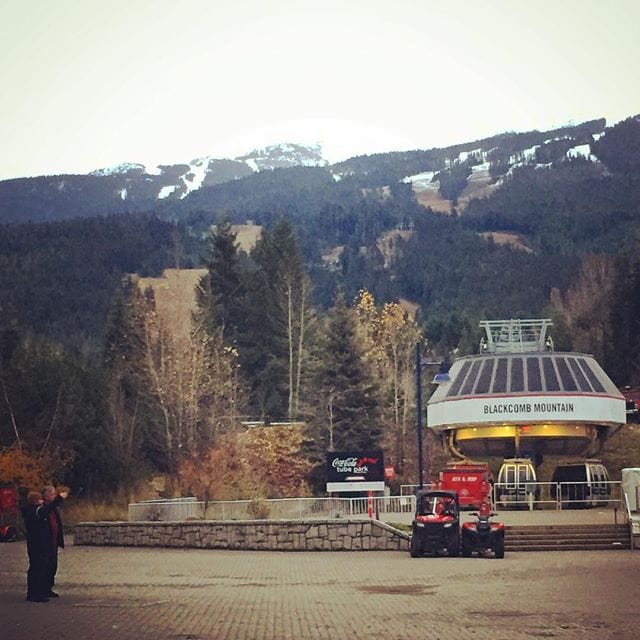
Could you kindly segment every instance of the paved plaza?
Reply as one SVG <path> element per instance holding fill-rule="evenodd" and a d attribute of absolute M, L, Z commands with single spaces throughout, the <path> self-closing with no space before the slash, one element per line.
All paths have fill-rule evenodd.
<path fill-rule="evenodd" d="M 638 640 L 640 633 L 636 607 L 640 599 L 640 551 L 507 553 L 504 560 L 477 558 L 411 558 L 403 552 L 337 552 L 297 553 L 68 546 L 60 555 L 58 587 L 61 598 L 42 604 L 24 601 L 26 550 L 23 542 L 0 544 L 0 636 L 4 640 L 176 640 L 341 639 L 510 640 L 552 638 L 559 640 Z"/>

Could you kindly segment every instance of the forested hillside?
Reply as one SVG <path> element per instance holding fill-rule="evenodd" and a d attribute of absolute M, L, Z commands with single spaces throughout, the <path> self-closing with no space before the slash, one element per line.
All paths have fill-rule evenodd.
<path fill-rule="evenodd" d="M 149 275 L 161 273 L 162 269 L 175 263 L 176 246 L 180 246 L 179 231 L 175 225 L 152 216 L 136 215 L 127 217 L 114 216 L 49 223 L 0 227 L 0 297 L 2 301 L 3 323 L 14 323 L 24 329 L 64 342 L 69 346 L 81 347 L 86 338 L 98 349 L 103 336 L 109 307 L 123 277 L 130 273 Z"/>
<path fill-rule="evenodd" d="M 396 153 L 356 158 L 332 167 L 293 167 L 261 172 L 194 190 L 182 198 L 122 198 L 111 208 L 122 177 L 96 176 L 0 182 L 0 213 L 7 224 L 0 226 L 0 445 L 9 456 L 18 451 L 47 466 L 50 477 L 101 491 L 158 470 L 185 484 L 199 465 L 228 464 L 233 437 L 244 419 L 302 421 L 307 431 L 297 444 L 305 472 L 298 480 L 318 491 L 322 456 L 327 448 L 383 447 L 401 482 L 417 454 L 410 431 L 414 413 L 413 358 L 415 343 L 421 340 L 434 358 L 443 359 L 476 350 L 479 319 L 553 316 L 556 345 L 594 353 L 619 386 L 640 382 L 640 121 L 633 117 L 607 130 L 601 120 L 552 132 L 507 134 L 446 149 Z M 197 289 L 197 311 L 187 323 L 188 344 L 177 343 L 157 312 L 153 291 L 138 286 L 134 275 L 159 276 L 166 267 L 207 269 Z M 251 251 L 240 251 L 231 224 L 260 224 L 263 233 Z M 448 215 L 420 206 L 418 196 L 425 183 L 447 202 Z M 470 181 L 483 179 L 492 185 L 484 198 L 461 199 Z M 492 242 L 488 232 L 518 235 L 522 248 Z M 266 482 L 252 490 L 264 496 L 281 494 Z M 404 310 L 418 308 L 415 318 Z"/>

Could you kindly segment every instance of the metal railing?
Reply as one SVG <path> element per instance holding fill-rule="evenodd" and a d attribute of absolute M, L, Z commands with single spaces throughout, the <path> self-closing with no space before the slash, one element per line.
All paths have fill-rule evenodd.
<path fill-rule="evenodd" d="M 491 499 L 496 508 L 523 507 L 532 509 L 535 507 L 560 509 L 596 506 L 621 506 L 621 481 L 599 481 L 594 483 L 582 482 L 550 482 L 496 483 L 492 485 Z M 418 484 L 405 484 L 400 487 L 400 495 L 414 495 L 418 487 Z M 434 485 L 425 485 L 425 489 L 437 488 Z"/>
<path fill-rule="evenodd" d="M 595 482 L 564 482 L 558 483 L 558 497 L 559 509 L 577 507 L 610 506 L 621 507 L 623 503 L 623 499 L 621 493 L 621 481 L 599 481 Z"/>
<path fill-rule="evenodd" d="M 218 520 L 269 519 L 313 519 L 375 517 L 386 521 L 396 513 L 413 513 L 415 509 L 415 496 L 379 496 L 379 497 L 341 498 L 332 497 L 322 498 L 291 498 L 260 500 L 216 501 L 209 502 L 206 507 L 205 519 Z"/>
<path fill-rule="evenodd" d="M 627 522 L 629 529 L 630 549 L 634 550 L 634 521 L 631 508 L 629 499 L 627 493 L 623 491 L 624 504 L 626 511 Z M 638 489 L 636 486 L 636 492 Z"/>
<path fill-rule="evenodd" d="M 419 488 L 419 484 L 404 484 L 400 486 L 400 496 L 410 495 L 414 495 Z M 433 484 L 424 484 L 422 489 L 428 490 L 435 489 L 437 485 Z"/>
<path fill-rule="evenodd" d="M 200 501 L 195 497 L 187 497 L 183 498 L 161 499 L 143 501 L 128 504 L 128 521 L 178 521 L 192 519 L 201 519 L 204 515 L 203 507 L 204 503 Z"/>
<path fill-rule="evenodd" d="M 586 508 L 598 506 L 620 507 L 622 503 L 620 481 L 600 481 L 596 482 L 536 482 L 514 483 L 495 483 L 492 488 L 492 499 L 496 507 L 506 508 L 510 507 L 543 508 L 550 506 L 558 510 L 576 508 Z"/>
<path fill-rule="evenodd" d="M 176 521 L 194 519 L 219 520 L 284 519 L 368 518 L 373 517 L 385 521 L 392 521 L 397 514 L 411 514 L 415 512 L 415 496 L 380 496 L 370 498 L 366 497 L 358 498 L 292 498 L 261 500 L 213 501 L 198 501 L 194 498 L 145 501 L 128 505 L 129 521 Z"/>
<path fill-rule="evenodd" d="M 531 510 L 537 505 L 552 505 L 557 509 L 557 500 L 554 493 L 557 488 L 557 483 L 545 482 L 527 482 L 525 483 L 494 483 L 492 487 L 492 501 L 496 508 L 523 507 Z"/>
<path fill-rule="evenodd" d="M 221 520 L 359 518 L 374 517 L 384 521 L 391 521 L 400 514 L 412 514 L 415 510 L 415 495 L 407 493 L 408 488 L 417 489 L 417 485 L 401 485 L 401 496 L 385 496 L 350 498 L 327 497 L 242 500 L 232 501 L 199 501 L 194 497 L 144 501 L 130 504 L 128 510 L 129 521 L 180 521 L 194 519 Z M 575 482 L 565 483 L 543 482 L 530 482 L 519 485 L 512 483 L 495 483 L 492 488 L 492 502 L 495 508 L 552 508 L 557 510 L 599 506 L 624 508 L 626 495 L 621 494 L 621 484 L 618 480 L 598 483 Z M 433 488 L 432 484 L 424 488 Z"/>

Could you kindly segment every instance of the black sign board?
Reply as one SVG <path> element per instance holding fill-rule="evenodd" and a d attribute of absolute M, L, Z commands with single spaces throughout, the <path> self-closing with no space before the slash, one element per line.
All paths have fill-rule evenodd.
<path fill-rule="evenodd" d="M 384 464 L 382 451 L 366 451 L 364 452 L 327 452 L 327 483 L 341 482 L 346 483 L 353 483 L 384 482 Z"/>

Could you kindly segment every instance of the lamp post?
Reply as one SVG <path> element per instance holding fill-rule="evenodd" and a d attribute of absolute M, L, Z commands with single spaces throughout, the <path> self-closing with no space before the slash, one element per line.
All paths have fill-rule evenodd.
<path fill-rule="evenodd" d="M 421 370 L 422 368 L 420 342 L 416 343 L 416 399 L 417 421 L 418 456 L 418 485 L 419 490 L 423 489 L 424 481 L 423 448 L 422 417 L 422 391 Z"/>
<path fill-rule="evenodd" d="M 422 367 L 430 365 L 440 365 L 440 371 L 433 377 L 432 384 L 438 384 L 450 381 L 450 376 L 444 369 L 446 365 L 441 361 L 431 361 L 423 362 L 421 356 L 421 347 L 420 342 L 416 342 L 416 400 L 417 422 L 418 460 L 418 489 L 422 490 L 424 485 L 423 436 L 422 407 Z M 426 419 L 426 410 L 425 412 L 425 421 Z"/>

